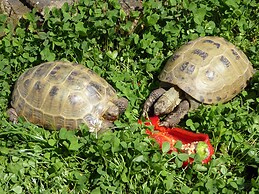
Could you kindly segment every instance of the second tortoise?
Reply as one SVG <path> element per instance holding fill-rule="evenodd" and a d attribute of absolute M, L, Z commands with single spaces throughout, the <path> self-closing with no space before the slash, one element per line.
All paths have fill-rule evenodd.
<path fill-rule="evenodd" d="M 248 81 L 252 76 L 254 72 L 252 65 L 244 53 L 231 43 L 220 37 L 211 36 L 201 37 L 182 46 L 167 62 L 159 77 L 162 86 L 152 92 L 144 105 L 143 115 L 147 117 L 151 107 L 154 106 L 154 115 L 166 115 L 166 118 L 160 124 L 160 125 L 172 127 L 178 124 L 182 118 L 186 115 L 189 110 L 197 108 L 201 103 L 208 104 L 224 103 L 230 100 L 246 87 Z"/>

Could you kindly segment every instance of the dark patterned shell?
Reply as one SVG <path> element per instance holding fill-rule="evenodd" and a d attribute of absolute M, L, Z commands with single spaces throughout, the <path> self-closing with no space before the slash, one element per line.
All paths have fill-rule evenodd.
<path fill-rule="evenodd" d="M 184 45 L 169 59 L 159 77 L 161 81 L 176 85 L 181 89 L 194 98 L 199 101 L 208 104 L 213 104 L 219 102 L 225 102 L 231 99 L 241 91 L 246 86 L 247 82 L 253 74 L 253 69 L 252 65 L 244 53 L 238 49 L 231 43 L 220 37 L 201 37 Z"/>
<path fill-rule="evenodd" d="M 117 98 L 115 91 L 104 79 L 100 77 L 91 70 L 82 65 L 68 62 L 60 62 L 47 62 L 32 68 L 23 73 L 16 82 L 12 98 L 12 106 L 16 111 L 18 115 L 23 117 L 28 121 L 49 129 L 59 129 L 63 127 L 70 129 L 76 129 L 82 123 L 95 122 L 90 119 L 100 118 L 112 103 L 111 101 Z"/>

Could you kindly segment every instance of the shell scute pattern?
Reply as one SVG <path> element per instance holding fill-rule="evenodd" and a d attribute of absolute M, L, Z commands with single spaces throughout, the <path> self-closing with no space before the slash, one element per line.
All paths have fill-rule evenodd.
<path fill-rule="evenodd" d="M 56 96 L 58 92 L 59 88 L 55 85 L 53 86 L 52 86 L 49 92 L 49 96 L 52 97 Z"/>
<path fill-rule="evenodd" d="M 28 94 L 25 98 L 25 99 L 28 103 L 28 99 L 30 101 L 30 105 L 36 108 L 41 108 L 42 105 L 44 101 L 43 102 L 43 98 L 49 90 L 49 83 L 44 82 L 39 80 L 38 80 L 33 84 L 35 85 L 32 85 L 30 90 Z"/>
<path fill-rule="evenodd" d="M 53 68 L 52 69 L 51 71 L 47 71 L 49 72 L 47 76 L 45 78 L 47 83 L 48 82 L 52 84 L 61 84 L 65 81 L 66 81 L 68 76 L 72 70 L 71 69 L 68 65 L 64 64 L 60 63 L 62 64 L 59 64 Z"/>
<path fill-rule="evenodd" d="M 99 102 L 102 97 L 100 94 L 101 93 L 98 93 L 95 87 L 89 84 L 89 85 L 86 86 L 86 92 L 87 90 L 86 95 L 87 99 L 89 99 L 89 102 L 94 103 L 94 104 L 98 102 Z"/>
<path fill-rule="evenodd" d="M 193 54 L 199 55 L 204 61 L 208 56 L 208 53 L 199 49 L 194 49 Z"/>
<path fill-rule="evenodd" d="M 45 65 L 41 65 L 36 69 L 35 70 L 33 76 L 31 73 L 32 77 L 44 77 L 48 74 L 49 70 L 51 67 L 52 63 L 48 63 Z"/>
<path fill-rule="evenodd" d="M 65 126 L 65 121 L 64 117 L 60 116 L 57 116 L 56 119 L 56 123 L 54 124 L 58 127 L 55 127 L 59 129 Z"/>
<path fill-rule="evenodd" d="M 94 88 L 96 93 L 100 95 L 98 96 L 102 96 L 105 95 L 105 87 L 101 85 L 97 82 L 96 81 L 92 81 L 88 84 L 90 85 Z"/>
<path fill-rule="evenodd" d="M 107 110 L 109 105 L 113 104 L 111 101 L 118 98 L 115 91 L 106 81 L 91 70 L 79 64 L 67 62 L 48 62 L 34 67 L 23 73 L 17 81 L 13 92 L 11 105 L 15 108 L 18 115 L 23 117 L 28 121 L 50 129 L 59 129 L 62 127 L 69 129 L 77 129 L 81 123 L 96 122 L 89 120 L 89 118 L 93 119 L 98 118 Z"/>
<path fill-rule="evenodd" d="M 204 103 L 211 104 L 219 102 L 225 102 L 231 99 L 243 89 L 246 85 L 247 80 L 252 77 L 253 71 L 252 65 L 249 61 L 245 54 L 237 48 L 231 43 L 222 38 L 216 37 L 201 37 L 184 45 L 169 59 L 159 77 L 161 81 L 170 83 L 176 85 L 181 89 L 197 100 Z"/>
<path fill-rule="evenodd" d="M 43 112 L 38 109 L 33 108 L 35 109 L 33 110 L 34 112 L 33 111 L 34 117 L 35 122 L 39 122 L 42 121 L 43 117 Z"/>

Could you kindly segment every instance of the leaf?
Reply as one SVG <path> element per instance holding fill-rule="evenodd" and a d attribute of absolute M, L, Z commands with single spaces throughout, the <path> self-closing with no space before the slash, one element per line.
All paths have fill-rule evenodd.
<path fill-rule="evenodd" d="M 177 5 L 177 1 L 175 0 L 169 0 L 169 1 L 172 6 L 176 6 Z"/>
<path fill-rule="evenodd" d="M 152 14 L 152 15 L 147 17 L 148 24 L 152 26 L 156 24 L 159 19 L 159 15 L 155 13 L 156 14 Z"/>
<path fill-rule="evenodd" d="M 35 16 L 34 13 L 30 12 L 28 12 L 24 14 L 23 17 L 24 19 L 28 19 L 28 20 L 33 22 L 35 20 Z"/>
<path fill-rule="evenodd" d="M 152 162 L 155 162 L 156 163 L 160 161 L 161 159 L 161 154 L 159 153 L 155 153 L 152 158 Z"/>
<path fill-rule="evenodd" d="M 127 173 L 127 169 L 124 169 L 121 175 L 121 178 L 124 183 L 128 183 L 129 181 L 129 180 L 126 173 Z"/>
<path fill-rule="evenodd" d="M 179 150 L 181 150 L 182 146 L 182 142 L 178 140 L 177 140 L 174 146 L 176 148 Z"/>
<path fill-rule="evenodd" d="M 139 41 L 139 36 L 140 35 L 136 34 L 131 35 L 134 37 L 134 42 L 136 45 Z"/>
<path fill-rule="evenodd" d="M 117 152 L 121 150 L 120 142 L 120 139 L 117 137 L 115 137 L 113 138 L 111 144 L 112 142 L 112 150 L 113 154 L 115 152 Z"/>
<path fill-rule="evenodd" d="M 84 23 L 83 22 L 79 22 L 75 24 L 75 30 L 78 32 L 86 33 L 86 29 L 87 30 L 84 26 Z"/>
<path fill-rule="evenodd" d="M 39 32 L 38 35 L 41 40 L 45 40 L 48 36 L 48 34 L 44 32 Z"/>
<path fill-rule="evenodd" d="M 227 172 L 227 170 L 226 166 L 222 166 L 220 169 L 220 171 L 224 176 Z"/>
<path fill-rule="evenodd" d="M 178 160 L 184 161 L 188 160 L 189 156 L 188 154 L 184 153 L 179 153 L 177 157 L 180 159 Z"/>
<path fill-rule="evenodd" d="M 110 58 L 114 60 L 117 58 L 118 52 L 116 50 L 112 52 L 110 51 L 106 52 L 106 55 Z"/>
<path fill-rule="evenodd" d="M 16 33 L 19 37 L 24 38 L 25 36 L 25 30 L 21 28 L 17 28 L 16 31 Z"/>
<path fill-rule="evenodd" d="M 54 146 L 55 145 L 57 141 L 53 139 L 49 139 L 48 142 L 48 143 L 50 146 Z"/>
<path fill-rule="evenodd" d="M 241 1 L 239 0 L 234 0 L 236 1 L 230 0 L 226 0 L 225 3 L 230 7 L 234 8 L 234 9 L 238 8 L 238 3 Z"/>
<path fill-rule="evenodd" d="M 237 186 L 236 182 L 231 182 L 229 183 L 233 188 L 238 189 L 238 184 Z"/>
<path fill-rule="evenodd" d="M 67 132 L 68 132 L 65 128 L 61 128 L 59 132 L 59 138 L 63 140 L 67 139 Z"/>
<path fill-rule="evenodd" d="M 243 142 L 244 140 L 241 134 L 237 133 L 235 133 L 234 135 L 233 133 L 233 138 L 234 136 L 235 141 L 239 142 Z"/>
<path fill-rule="evenodd" d="M 187 119 L 186 124 L 186 125 L 190 127 L 193 126 L 193 121 L 191 119 Z"/>
<path fill-rule="evenodd" d="M 206 182 L 205 186 L 207 189 L 208 190 L 209 190 L 214 193 L 217 193 L 218 190 L 215 184 L 215 180 L 211 179 L 210 179 Z"/>
<path fill-rule="evenodd" d="M 140 162 L 145 161 L 144 158 L 144 157 L 145 156 L 141 155 L 136 157 L 133 159 L 133 162 Z"/>
<path fill-rule="evenodd" d="M 0 147 L 0 153 L 6 155 L 9 153 L 9 149 L 5 147 Z"/>
<path fill-rule="evenodd" d="M 174 188 L 174 186 L 175 186 L 173 181 L 172 180 L 174 179 L 174 175 L 170 174 L 167 174 L 166 181 L 165 179 L 166 189 L 169 190 Z"/>
<path fill-rule="evenodd" d="M 195 9 L 194 16 L 194 22 L 199 25 L 202 23 L 206 14 L 206 7 L 201 7 L 203 8 L 200 8 L 196 10 Z"/>
<path fill-rule="evenodd" d="M 170 149 L 170 143 L 168 142 L 163 142 L 162 147 L 162 151 L 163 153 L 167 153 Z"/>
<path fill-rule="evenodd" d="M 77 142 L 79 141 L 74 141 L 70 143 L 69 150 L 78 151 L 79 149 L 79 148 L 83 145 Z"/>
<path fill-rule="evenodd" d="M 102 166 L 99 166 L 97 169 L 98 174 L 102 175 L 106 175 L 108 173 L 104 171 Z"/>
<path fill-rule="evenodd" d="M 211 21 L 210 20 L 207 24 L 206 22 L 205 28 L 207 33 L 208 33 L 212 34 L 216 26 L 215 22 Z"/>
<path fill-rule="evenodd" d="M 187 0 L 183 0 L 183 7 L 187 9 L 189 6 L 189 1 Z"/>
<path fill-rule="evenodd" d="M 163 34 L 170 33 L 176 36 L 178 36 L 181 30 L 181 27 L 174 22 L 170 21 L 171 22 L 167 22 L 166 26 L 162 29 L 162 32 Z"/>
<path fill-rule="evenodd" d="M 101 194 L 101 191 L 99 187 L 98 187 L 94 189 L 93 189 L 90 194 Z"/>
<path fill-rule="evenodd" d="M 181 193 L 185 193 L 183 194 L 187 193 L 186 194 L 190 193 L 191 189 L 191 188 L 185 185 L 181 187 Z"/>
<path fill-rule="evenodd" d="M 21 186 L 17 185 L 18 186 L 14 186 L 12 189 L 12 191 L 13 191 L 17 194 L 19 194 L 23 192 L 23 190 Z"/>
<path fill-rule="evenodd" d="M 134 145 L 135 149 L 141 152 L 145 151 L 148 146 L 146 142 L 141 142 L 138 140 L 137 139 L 134 143 Z"/>
<path fill-rule="evenodd" d="M 183 164 L 183 161 L 182 161 L 177 158 L 179 157 L 175 158 L 175 162 L 178 168 L 181 168 Z"/>
<path fill-rule="evenodd" d="M 43 60 L 50 61 L 54 61 L 56 56 L 55 53 L 54 54 L 51 50 L 50 52 L 49 46 L 47 46 L 40 52 L 42 59 Z"/>
<path fill-rule="evenodd" d="M 52 166 L 55 171 L 56 172 L 60 170 L 63 166 L 64 164 L 60 161 L 56 161 L 58 162 L 55 162 Z"/>
<path fill-rule="evenodd" d="M 66 2 L 62 5 L 61 9 L 63 13 L 64 15 L 64 13 L 69 11 L 69 6 L 67 2 Z"/>
<path fill-rule="evenodd" d="M 199 164 L 195 164 L 193 167 L 196 171 L 205 172 L 208 170 L 206 166 Z"/>
<path fill-rule="evenodd" d="M 258 153 L 254 150 L 253 149 L 253 148 L 247 152 L 250 157 L 255 158 L 257 154 Z"/>
<path fill-rule="evenodd" d="M 109 143 L 105 143 L 102 148 L 103 148 L 104 151 L 109 150 L 111 148 L 111 144 Z"/>

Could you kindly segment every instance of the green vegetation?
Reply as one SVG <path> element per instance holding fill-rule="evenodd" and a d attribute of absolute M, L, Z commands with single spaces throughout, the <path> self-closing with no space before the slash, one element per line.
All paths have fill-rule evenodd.
<path fill-rule="evenodd" d="M 6 34 L 0 41 L 0 193 L 148 193 L 247 193 L 254 194 L 259 192 L 259 73 L 255 75 L 246 89 L 229 103 L 212 106 L 203 106 L 192 112 L 181 122 L 180 126 L 189 130 L 209 134 L 216 153 L 209 165 L 203 165 L 198 161 L 190 168 L 182 168 L 182 161 L 186 159 L 186 155 L 173 153 L 170 155 L 163 152 L 145 135 L 145 128 L 137 123 L 144 102 L 151 90 L 158 86 L 157 77 L 166 60 L 179 46 L 196 37 L 207 35 L 221 36 L 233 43 L 245 52 L 257 70 L 259 66 L 259 8 L 257 0 L 193 0 L 143 1 L 143 12 L 133 11 L 128 18 L 116 0 L 102 1 L 79 0 L 74 6 L 64 5 L 61 10 L 46 11 L 46 21 L 40 22 L 36 13 L 27 13 L 12 34 L 13 27 L 6 23 L 7 17 L 0 14 L 0 31 Z M 80 131 L 49 131 L 23 121 L 16 125 L 9 122 L 6 111 L 9 106 L 12 89 L 17 78 L 26 69 L 46 61 L 65 60 L 81 63 L 92 69 L 107 80 L 117 90 L 119 95 L 127 97 L 130 102 L 127 111 L 116 123 L 117 128 L 114 133 L 105 133 L 97 139 L 83 125 Z"/>

